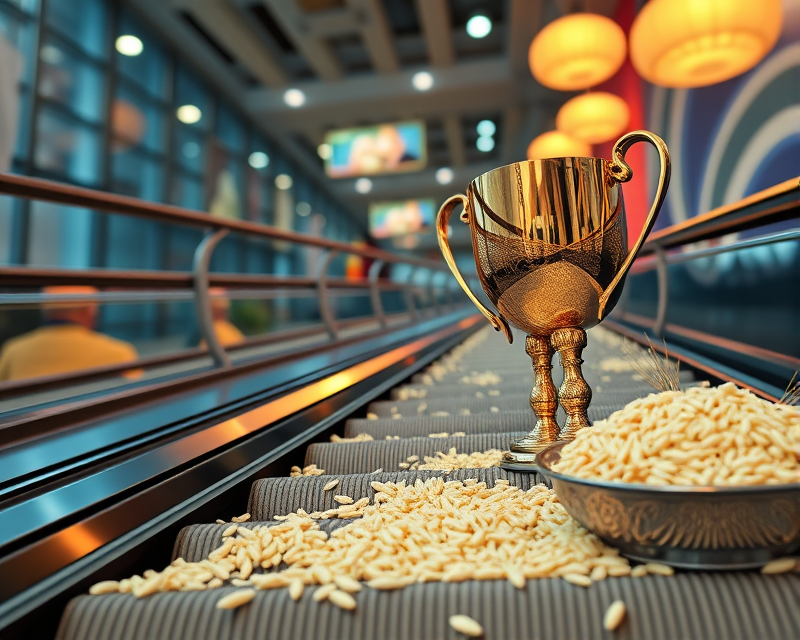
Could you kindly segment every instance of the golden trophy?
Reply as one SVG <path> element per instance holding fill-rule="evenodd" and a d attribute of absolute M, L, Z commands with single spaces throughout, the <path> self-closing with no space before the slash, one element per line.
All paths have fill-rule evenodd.
<path fill-rule="evenodd" d="M 635 131 L 622 136 L 613 146 L 613 159 L 570 157 L 519 162 L 491 170 L 471 182 L 465 195 L 454 195 L 442 205 L 437 218 L 438 240 L 445 260 L 462 288 L 485 317 L 512 342 L 510 323 L 527 333 L 526 350 L 533 362 L 534 384 L 529 401 L 538 419 L 533 430 L 523 438 L 513 442 L 502 466 L 530 469 L 536 453 L 558 440 L 572 440 L 578 429 L 591 425 L 586 414 L 593 393 L 581 374 L 582 351 L 586 344 L 586 329 L 595 326 L 613 309 L 620 296 L 624 278 L 653 225 L 664 200 L 670 173 L 669 153 L 662 139 L 647 131 Z M 654 145 L 660 157 L 660 172 L 656 195 L 639 238 L 629 252 L 621 184 L 634 176 L 624 157 L 629 147 L 643 140 Z M 462 221 L 470 225 L 474 256 L 481 285 L 498 313 L 491 312 L 473 295 L 458 270 L 446 237 L 450 216 L 457 205 L 463 205 Z M 552 378 L 552 355 L 559 352 L 565 377 L 557 393 Z M 568 416 L 560 430 L 555 417 L 559 401 Z"/>

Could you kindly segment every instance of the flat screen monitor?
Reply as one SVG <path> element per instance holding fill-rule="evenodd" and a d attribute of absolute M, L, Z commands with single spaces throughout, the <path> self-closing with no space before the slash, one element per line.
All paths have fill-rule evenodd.
<path fill-rule="evenodd" d="M 414 200 L 383 202 L 370 203 L 369 218 L 370 235 L 376 239 L 383 239 L 417 233 L 424 233 L 430 230 L 434 223 L 435 209 L 435 203 L 433 199 Z"/>
<path fill-rule="evenodd" d="M 326 173 L 333 178 L 341 178 L 401 172 L 417 171 L 425 167 L 427 163 L 426 135 L 424 121 L 414 120 L 366 127 L 335 130 L 327 133 L 325 140 L 331 151 L 326 162 Z"/>

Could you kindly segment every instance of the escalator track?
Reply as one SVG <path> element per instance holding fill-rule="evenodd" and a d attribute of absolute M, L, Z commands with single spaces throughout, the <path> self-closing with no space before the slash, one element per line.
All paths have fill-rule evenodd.
<path fill-rule="evenodd" d="M 680 572 L 670 577 L 655 575 L 609 578 L 584 588 L 554 577 L 527 581 L 525 589 L 516 588 L 506 580 L 474 580 L 415 584 L 392 592 L 365 588 L 354 594 L 357 606 L 353 612 L 313 599 L 313 586 L 295 603 L 284 588 L 258 591 L 253 601 L 234 610 L 218 610 L 215 603 L 238 587 L 228 585 L 203 591 L 159 593 L 141 599 L 128 594 L 82 595 L 72 600 L 64 613 L 57 636 L 59 640 L 213 639 L 248 640 L 257 638 L 377 640 L 381 639 L 464 638 L 447 624 L 450 616 L 463 613 L 480 622 L 486 638 L 629 638 L 721 640 L 800 637 L 800 574 L 767 576 L 754 572 Z M 518 344 L 509 346 L 485 328 L 423 372 L 391 390 L 388 399 L 376 400 L 345 422 L 337 442 L 316 442 L 306 447 L 304 464 L 323 471 L 321 475 L 290 477 L 286 475 L 260 478 L 253 483 L 248 501 L 231 508 L 251 517 L 240 525 L 248 529 L 279 524 L 275 518 L 303 509 L 310 513 L 337 508 L 334 496 L 372 497 L 372 482 L 413 482 L 443 475 L 447 481 L 473 479 L 493 487 L 500 479 L 524 490 L 544 480 L 539 475 L 510 472 L 497 467 L 458 469 L 449 472 L 411 469 L 408 460 L 454 450 L 464 453 L 506 449 L 511 438 L 530 430 L 534 417 L 527 407 L 531 376 L 530 361 Z M 652 391 L 635 372 L 626 369 L 618 337 L 597 328 L 589 332 L 589 344 L 584 353 L 584 375 L 595 391 L 589 418 L 597 420 Z M 172 558 L 198 563 L 221 544 L 230 522 L 195 524 L 182 529 L 175 540 Z M 614 600 L 624 600 L 628 613 L 625 621 L 614 633 L 603 629 L 603 615 Z M 320 528 L 328 533 L 348 523 L 349 519 L 320 520 Z M 698 382 L 690 371 L 681 372 L 684 385 Z M 335 491 L 322 490 L 334 480 L 339 481 Z M 126 575 L 105 575 L 118 580 Z"/>

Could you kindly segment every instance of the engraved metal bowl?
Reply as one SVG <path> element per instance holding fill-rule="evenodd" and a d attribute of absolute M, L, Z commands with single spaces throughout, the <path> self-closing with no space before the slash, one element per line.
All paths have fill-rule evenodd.
<path fill-rule="evenodd" d="M 550 480 L 559 500 L 571 516 L 627 557 L 643 562 L 655 561 L 681 568 L 710 570 L 757 568 L 776 558 L 794 554 L 800 547 L 800 483 L 791 484 L 727 487 L 700 486 L 696 487 L 634 484 L 577 478 L 552 471 L 552 467 L 560 458 L 561 449 L 567 443 L 557 443 L 538 453 L 536 460 L 540 473 Z"/>

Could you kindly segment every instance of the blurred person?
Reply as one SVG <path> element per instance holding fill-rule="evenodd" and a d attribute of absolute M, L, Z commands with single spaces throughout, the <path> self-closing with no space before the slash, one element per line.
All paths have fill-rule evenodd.
<path fill-rule="evenodd" d="M 30 332 L 8 340 L 0 352 L 0 381 L 6 381 L 58 374 L 96 367 L 134 362 L 138 357 L 134 347 L 128 343 L 94 331 L 98 313 L 97 302 L 63 302 L 45 306 L 42 311 L 43 326 Z M 41 292 L 51 295 L 93 295 L 99 291 L 93 286 L 53 286 L 44 288 Z M 141 370 L 125 372 L 124 377 L 139 377 Z"/>
<path fill-rule="evenodd" d="M 377 151 L 383 162 L 384 170 L 393 170 L 398 168 L 400 164 L 419 159 L 408 151 L 406 142 L 396 125 L 384 125 L 379 128 L 376 138 L 375 146 Z"/>
<path fill-rule="evenodd" d="M 218 287 L 211 287 L 209 291 L 211 303 L 211 309 L 213 325 L 217 339 L 222 346 L 228 346 L 237 344 L 243 342 L 245 338 L 244 334 L 233 324 L 228 319 L 228 314 L 230 307 L 230 300 L 225 296 L 226 292 L 224 288 Z M 200 342 L 200 347 L 205 347 L 206 343 L 204 339 Z"/>

